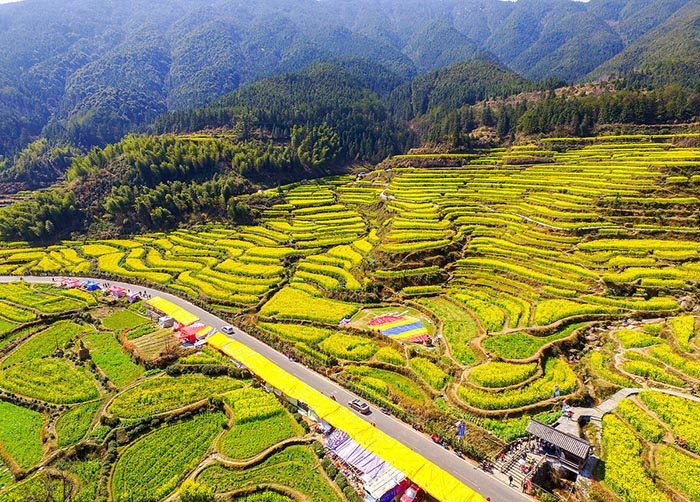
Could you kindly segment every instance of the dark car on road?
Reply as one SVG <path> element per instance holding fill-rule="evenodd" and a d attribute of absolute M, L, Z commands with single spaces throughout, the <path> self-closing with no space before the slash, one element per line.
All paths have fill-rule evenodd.
<path fill-rule="evenodd" d="M 370 408 L 368 404 L 358 399 L 349 402 L 349 406 L 360 413 L 366 415 L 370 414 L 371 412 Z"/>

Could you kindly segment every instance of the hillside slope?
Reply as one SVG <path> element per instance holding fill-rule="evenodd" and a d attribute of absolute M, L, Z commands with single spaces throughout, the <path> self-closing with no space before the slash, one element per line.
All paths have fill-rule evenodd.
<path fill-rule="evenodd" d="M 635 71 L 644 74 L 648 80 L 656 84 L 679 83 L 688 87 L 696 87 L 700 81 L 700 2 L 696 1 L 689 3 L 657 29 L 642 36 L 618 55 L 603 64 L 590 74 L 590 78 L 601 78 L 628 73 Z"/>
<path fill-rule="evenodd" d="M 364 58 L 405 80 L 420 72 L 457 62 L 487 58 L 508 66 L 530 78 L 580 79 L 631 44 L 642 43 L 649 47 L 670 47 L 664 38 L 668 30 L 658 28 L 670 18 L 688 17 L 698 0 L 594 0 L 584 3 L 561 0 L 526 0 L 503 2 L 496 0 L 449 0 L 427 3 L 416 0 L 262 0 L 252 3 L 239 0 L 192 1 L 170 0 L 106 2 L 102 0 L 77 0 L 67 3 L 44 0 L 29 0 L 0 7 L 0 156 L 10 157 L 42 133 L 52 141 L 66 141 L 84 148 L 116 141 L 129 131 L 138 130 L 163 112 L 200 106 L 247 83 L 276 74 L 296 71 L 315 62 Z M 693 25 L 674 32 L 673 53 L 678 60 L 694 57 Z"/>

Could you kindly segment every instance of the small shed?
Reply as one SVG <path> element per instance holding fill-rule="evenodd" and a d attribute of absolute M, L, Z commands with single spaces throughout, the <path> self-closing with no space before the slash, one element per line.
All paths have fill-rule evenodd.
<path fill-rule="evenodd" d="M 90 354 L 89 350 L 85 347 L 83 342 L 84 341 L 80 340 L 79 345 L 78 356 L 80 360 L 81 361 L 85 361 L 89 359 L 90 359 Z"/>
<path fill-rule="evenodd" d="M 566 468 L 577 474 L 582 469 L 591 453 L 592 449 L 591 444 L 584 439 L 564 432 L 535 420 L 530 420 L 527 429 L 528 433 L 546 443 L 545 454 L 547 459 L 559 462 Z"/>
<path fill-rule="evenodd" d="M 162 316 L 158 318 L 158 323 L 160 327 L 164 328 L 168 328 L 173 327 L 174 323 L 175 322 L 173 318 L 169 316 Z"/>

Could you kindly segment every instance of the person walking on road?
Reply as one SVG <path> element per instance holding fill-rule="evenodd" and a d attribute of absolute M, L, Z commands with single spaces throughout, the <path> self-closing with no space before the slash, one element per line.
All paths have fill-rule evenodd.
<path fill-rule="evenodd" d="M 512 475 L 513 474 L 509 475 L 509 487 L 512 487 L 513 481 L 514 479 Z"/>

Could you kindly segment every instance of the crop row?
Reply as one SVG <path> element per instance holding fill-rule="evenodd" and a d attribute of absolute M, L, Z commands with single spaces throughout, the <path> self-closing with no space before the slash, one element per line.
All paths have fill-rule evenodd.
<path fill-rule="evenodd" d="M 459 387 L 459 396 L 467 403 L 476 408 L 486 410 L 502 410 L 513 409 L 537 403 L 555 397 L 555 386 L 559 387 L 560 395 L 566 395 L 575 391 L 577 387 L 577 377 L 566 363 L 558 359 L 550 359 L 544 364 L 544 376 L 519 389 L 495 393 L 485 391 L 463 385 Z"/>
<path fill-rule="evenodd" d="M 627 427 L 616 417 L 612 415 L 606 415 L 603 419 L 603 431 L 602 440 L 606 468 L 604 482 L 608 486 L 624 500 L 630 502 L 654 502 L 669 501 L 668 497 L 655 486 L 644 466 L 642 458 L 643 447 L 641 443 Z"/>

